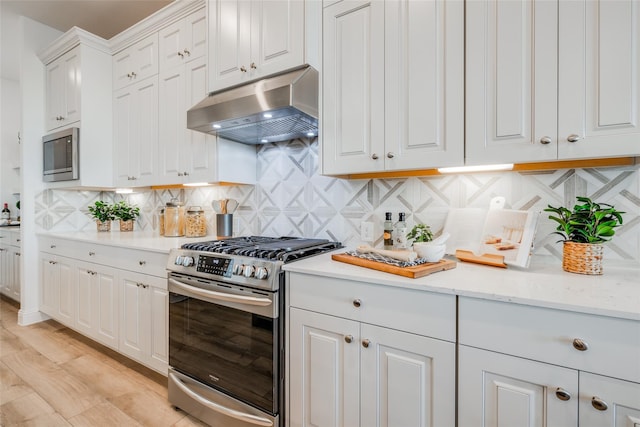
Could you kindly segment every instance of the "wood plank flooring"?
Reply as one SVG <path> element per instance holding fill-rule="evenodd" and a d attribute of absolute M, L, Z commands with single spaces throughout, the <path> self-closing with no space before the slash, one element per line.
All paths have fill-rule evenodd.
<path fill-rule="evenodd" d="M 52 320 L 24 327 L 17 325 L 18 305 L 5 297 L 0 297 L 0 426 L 6 427 L 13 426 L 121 426 L 186 427 L 207 425 L 171 406 L 167 399 L 167 381 L 165 377 L 83 336 Z"/>

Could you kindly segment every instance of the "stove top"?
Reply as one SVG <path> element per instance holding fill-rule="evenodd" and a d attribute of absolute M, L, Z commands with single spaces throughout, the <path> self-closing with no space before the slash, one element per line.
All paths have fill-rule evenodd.
<path fill-rule="evenodd" d="M 226 254 L 281 261 L 285 263 L 337 248 L 343 247 L 339 242 L 334 242 L 324 239 L 316 239 L 292 237 L 275 237 L 249 236 L 247 237 L 240 237 L 218 240 L 189 243 L 182 245 L 182 249 Z"/>
<path fill-rule="evenodd" d="M 167 268 L 173 274 L 191 276 L 230 284 L 247 286 L 274 291 L 278 289 L 283 264 L 323 253 L 343 247 L 341 243 L 322 239 L 317 239 L 293 237 L 275 237 L 250 236 L 230 238 L 222 240 L 203 241 L 183 244 L 180 248 L 172 249 L 170 253 Z"/>

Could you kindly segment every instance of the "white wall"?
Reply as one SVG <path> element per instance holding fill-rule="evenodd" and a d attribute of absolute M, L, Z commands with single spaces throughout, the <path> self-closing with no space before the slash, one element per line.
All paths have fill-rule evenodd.
<path fill-rule="evenodd" d="M 39 299 L 37 258 L 38 249 L 35 231 L 35 195 L 43 191 L 44 185 L 41 178 L 41 164 L 42 152 L 41 139 L 45 132 L 44 125 L 45 121 L 44 102 L 45 85 L 44 66 L 36 54 L 41 51 L 62 33 L 25 17 L 17 17 L 17 30 L 12 37 L 12 42 L 18 46 L 18 52 L 13 60 L 17 60 L 19 67 L 19 88 L 22 143 L 20 145 L 22 162 L 21 173 L 21 205 L 22 263 L 21 306 L 17 323 L 23 325 L 41 321 L 44 317 L 39 311 Z"/>

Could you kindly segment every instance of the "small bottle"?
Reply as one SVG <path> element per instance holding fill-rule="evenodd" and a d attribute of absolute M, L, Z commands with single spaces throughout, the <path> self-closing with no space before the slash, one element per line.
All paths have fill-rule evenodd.
<path fill-rule="evenodd" d="M 408 245 L 407 238 L 407 228 L 405 220 L 405 213 L 401 212 L 399 215 L 399 221 L 395 225 L 394 237 L 395 245 L 395 249 L 407 249 Z"/>
<path fill-rule="evenodd" d="M 393 250 L 393 231 L 392 212 L 385 212 L 385 220 L 383 228 L 384 228 L 383 237 L 384 242 L 383 244 L 385 250 Z"/>
<path fill-rule="evenodd" d="M 9 220 L 10 218 L 10 211 L 8 207 L 8 203 L 4 203 L 4 206 L 1 212 L 1 216 L 0 218 L 3 220 Z"/>

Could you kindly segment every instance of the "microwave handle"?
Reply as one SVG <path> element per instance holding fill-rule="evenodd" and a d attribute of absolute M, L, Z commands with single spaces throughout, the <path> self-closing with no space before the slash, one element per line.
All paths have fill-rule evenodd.
<path fill-rule="evenodd" d="M 215 403 L 203 397 L 187 387 L 175 374 L 169 373 L 168 375 L 170 379 L 180 390 L 201 404 L 210 409 L 225 415 L 253 425 L 265 427 L 273 427 L 273 422 L 269 419 L 241 412 Z"/>
<path fill-rule="evenodd" d="M 231 302 L 249 305 L 262 306 L 268 306 L 272 304 L 271 300 L 267 298 L 263 298 L 246 296 L 230 294 L 197 288 L 171 278 L 169 278 L 169 282 L 173 285 L 185 291 L 208 299 Z"/>

